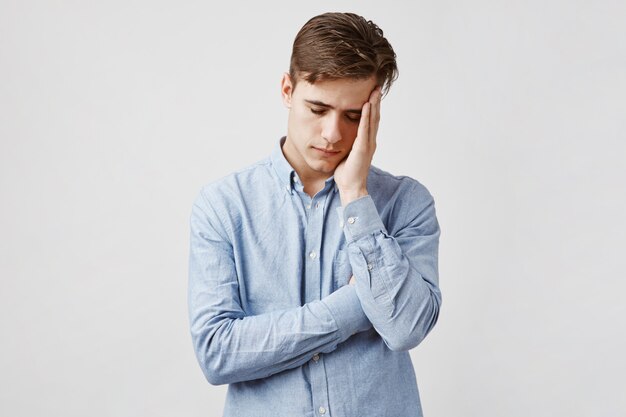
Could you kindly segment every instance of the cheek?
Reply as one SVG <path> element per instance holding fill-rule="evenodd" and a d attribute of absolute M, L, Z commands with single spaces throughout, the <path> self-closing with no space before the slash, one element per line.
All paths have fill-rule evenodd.
<path fill-rule="evenodd" d="M 352 125 L 352 124 L 345 128 L 343 133 L 342 135 L 346 142 L 350 144 L 350 147 L 354 141 L 355 141 L 358 130 L 358 125 L 356 124 Z"/>
<path fill-rule="evenodd" d="M 318 118 L 312 113 L 306 109 L 298 109 L 294 114 L 294 119 L 298 126 L 300 130 L 305 130 L 310 129 L 315 126 L 318 122 Z"/>
<path fill-rule="evenodd" d="M 295 134 L 299 137 L 299 141 L 307 141 L 315 130 L 316 128 L 316 121 L 311 119 L 310 115 L 306 113 L 301 111 L 291 112 L 291 118 L 289 122 L 291 130 Z"/>

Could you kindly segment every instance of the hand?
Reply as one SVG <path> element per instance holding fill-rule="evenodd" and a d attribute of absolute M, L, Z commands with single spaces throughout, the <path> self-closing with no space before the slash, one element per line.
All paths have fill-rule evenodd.
<path fill-rule="evenodd" d="M 334 179 L 339 189 L 342 205 L 344 207 L 350 202 L 368 194 L 367 189 L 367 177 L 373 156 L 376 149 L 376 138 L 380 117 L 381 88 L 377 87 L 371 92 L 368 102 L 364 103 L 358 128 L 357 135 L 350 152 L 346 158 L 336 167 L 334 174 Z"/>

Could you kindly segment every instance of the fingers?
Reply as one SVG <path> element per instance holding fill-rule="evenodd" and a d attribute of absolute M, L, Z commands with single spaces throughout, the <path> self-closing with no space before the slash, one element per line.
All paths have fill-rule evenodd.
<path fill-rule="evenodd" d="M 371 104 L 368 100 L 363 106 L 357 132 L 357 136 L 353 148 L 356 147 L 365 145 L 367 140 L 369 142 L 370 122 L 371 119 L 370 114 Z"/>
<path fill-rule="evenodd" d="M 369 145 L 373 145 L 375 147 L 380 114 L 381 89 L 380 86 L 373 90 L 367 102 L 363 105 L 357 133 L 357 138 L 352 148 L 356 148 Z"/>
<path fill-rule="evenodd" d="M 368 133 L 369 133 L 369 140 L 374 144 L 376 143 L 376 139 L 378 127 L 380 119 L 380 108 L 381 98 L 382 94 L 380 85 L 372 91 L 369 99 L 370 107 L 370 116 L 369 125 L 370 129 Z"/>

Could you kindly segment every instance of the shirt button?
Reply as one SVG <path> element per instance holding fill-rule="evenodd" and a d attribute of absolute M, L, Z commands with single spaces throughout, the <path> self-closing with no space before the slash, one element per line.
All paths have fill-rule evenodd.
<path fill-rule="evenodd" d="M 323 415 L 324 414 L 326 413 L 326 409 L 323 407 L 319 407 L 319 413 Z"/>
<path fill-rule="evenodd" d="M 373 265 L 370 263 L 367 264 L 367 269 L 371 271 L 373 269 Z"/>
<path fill-rule="evenodd" d="M 309 254 L 309 255 L 311 259 L 315 259 L 317 257 L 317 253 L 316 255 L 315 251 L 311 251 Z"/>
<path fill-rule="evenodd" d="M 353 224 L 355 223 L 356 219 L 355 217 L 350 217 L 347 219 L 348 223 Z"/>
<path fill-rule="evenodd" d="M 320 203 L 319 202 L 315 204 L 315 208 L 318 209 L 320 207 Z"/>
<path fill-rule="evenodd" d="M 319 354 L 314 354 L 313 359 L 314 362 L 318 362 L 320 357 L 319 358 Z"/>

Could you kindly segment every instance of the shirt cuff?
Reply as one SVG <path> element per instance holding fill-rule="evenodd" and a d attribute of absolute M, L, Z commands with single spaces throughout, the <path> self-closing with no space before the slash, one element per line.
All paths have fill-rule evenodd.
<path fill-rule="evenodd" d="M 370 234 L 380 231 L 386 232 L 386 230 L 371 196 L 367 195 L 351 202 L 344 207 L 338 207 L 337 211 L 340 221 L 340 227 L 343 228 L 346 239 L 348 243 L 355 241 L 364 236 Z"/>
<path fill-rule="evenodd" d="M 356 293 L 356 288 L 352 285 L 345 285 L 321 300 L 330 311 L 342 335 L 341 340 L 345 340 L 354 334 L 360 332 L 370 329 L 372 325 L 362 309 L 359 298 Z"/>

